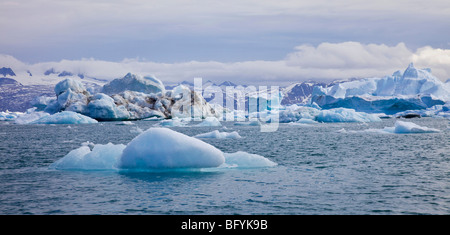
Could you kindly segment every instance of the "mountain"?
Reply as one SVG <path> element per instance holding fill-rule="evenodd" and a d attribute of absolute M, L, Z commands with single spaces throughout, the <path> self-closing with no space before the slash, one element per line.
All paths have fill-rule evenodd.
<path fill-rule="evenodd" d="M 0 68 L 0 75 L 3 75 L 3 77 L 6 77 L 7 75 L 12 76 L 16 76 L 16 75 L 12 69 L 10 68 L 9 68 L 4 67 Z"/>
<path fill-rule="evenodd" d="M 328 85 L 325 83 L 311 81 L 307 81 L 309 82 L 305 82 L 295 83 L 287 87 L 282 91 L 283 95 L 283 100 L 282 98 L 281 104 L 284 105 L 299 104 L 307 102 L 311 95 L 315 86 L 321 86 L 325 87 Z"/>
<path fill-rule="evenodd" d="M 44 85 L 23 85 L 15 80 L 10 78 L 0 78 L 0 111 L 7 111 L 5 110 L 23 112 L 32 107 L 31 101 L 38 96 L 47 95 L 53 95 L 53 87 Z"/>

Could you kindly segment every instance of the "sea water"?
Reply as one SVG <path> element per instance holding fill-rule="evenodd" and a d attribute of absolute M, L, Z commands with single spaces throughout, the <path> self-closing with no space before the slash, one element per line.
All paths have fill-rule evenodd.
<path fill-rule="evenodd" d="M 121 125 L 117 122 L 105 122 L 94 124 L 64 125 L 18 125 L 8 122 L 0 122 L 0 214 L 245 214 L 450 214 L 450 122 L 446 119 L 422 118 L 404 120 L 441 131 L 435 133 L 407 134 L 396 134 L 371 131 L 394 126 L 396 119 L 386 119 L 381 122 L 357 123 L 281 124 L 276 132 L 260 132 L 259 126 L 238 126 L 231 122 L 223 122 L 223 127 L 200 127 L 193 125 L 186 127 L 174 127 L 170 129 L 192 136 L 217 130 L 229 132 L 236 131 L 243 138 L 233 139 L 201 139 L 227 153 L 242 151 L 261 155 L 278 164 L 272 167 L 206 169 L 187 171 L 106 171 L 58 170 L 50 169 L 49 165 L 88 141 L 95 144 L 127 144 L 142 131 L 155 125 L 155 121 L 137 121 L 129 125 Z"/>

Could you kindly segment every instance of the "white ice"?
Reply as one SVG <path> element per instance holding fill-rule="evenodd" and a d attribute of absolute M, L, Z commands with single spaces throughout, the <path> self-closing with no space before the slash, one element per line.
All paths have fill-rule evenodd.
<path fill-rule="evenodd" d="M 91 145 L 88 143 L 84 143 L 83 146 L 71 151 L 66 155 L 62 158 L 58 160 L 50 165 L 50 169 L 77 170 L 109 170 L 118 169 L 118 161 L 121 155 L 123 150 L 126 146 L 122 144 L 115 145 L 111 143 L 104 145 L 101 144 Z M 93 147 L 91 151 L 91 147 Z"/>
<path fill-rule="evenodd" d="M 394 127 L 389 127 L 382 129 L 385 131 L 391 133 L 401 134 L 420 133 L 433 133 L 440 132 L 440 130 L 432 128 L 420 126 L 416 124 L 411 122 L 397 121 L 396 122 Z"/>
<path fill-rule="evenodd" d="M 242 138 L 237 131 L 229 132 L 219 132 L 218 130 L 214 130 L 214 131 L 209 132 L 196 135 L 193 137 L 200 138 L 208 138 L 225 139 L 235 139 Z"/>
<path fill-rule="evenodd" d="M 316 121 L 321 122 L 374 122 L 381 121 L 381 119 L 377 116 L 379 115 L 370 114 L 362 112 L 356 112 L 356 111 L 352 109 L 342 108 L 334 108 L 336 109 L 322 110 L 320 111 L 316 117 Z"/>
<path fill-rule="evenodd" d="M 71 151 L 62 158 L 50 165 L 50 169 L 67 170 L 143 170 L 198 169 L 209 168 L 211 169 L 230 168 L 268 167 L 277 165 L 265 157 L 240 151 L 235 153 L 224 153 L 213 146 L 200 140 L 166 128 L 151 128 L 136 137 L 126 145 L 109 143 L 105 145 L 88 143 L 84 143 L 81 147 Z"/>
<path fill-rule="evenodd" d="M 195 126 L 199 126 L 204 127 L 209 126 L 222 126 L 222 125 L 219 120 L 215 117 L 208 117 L 206 118 L 200 123 Z"/>
<path fill-rule="evenodd" d="M 89 117 L 75 112 L 69 111 L 64 111 L 50 115 L 47 115 L 40 118 L 36 120 L 30 122 L 30 124 L 88 124 L 97 123 L 98 121 Z"/>
<path fill-rule="evenodd" d="M 224 163 L 224 157 L 222 152 L 213 146 L 200 140 L 166 128 L 151 128 L 132 140 L 123 151 L 120 161 L 120 167 L 126 169 L 183 168 L 197 168 L 216 167 Z"/>

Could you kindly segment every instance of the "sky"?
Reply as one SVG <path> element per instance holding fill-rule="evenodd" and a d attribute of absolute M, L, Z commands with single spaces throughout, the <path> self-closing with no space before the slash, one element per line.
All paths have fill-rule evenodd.
<path fill-rule="evenodd" d="M 70 64 L 87 64 L 87 60 L 95 64 L 111 64 L 110 70 L 119 67 L 159 75 L 161 80 L 183 80 L 199 76 L 205 79 L 270 82 L 279 83 L 298 80 L 380 76 L 390 74 L 396 70 L 404 70 L 411 61 L 419 66 L 432 68 L 434 74 L 444 81 L 450 77 L 450 5 L 448 1 L 389 0 L 363 1 L 348 0 L 344 1 L 260 0 L 231 0 L 225 1 L 207 0 L 166 0 L 162 1 L 144 0 L 79 0 L 75 1 L 61 0 L 1 0 L 0 5 L 0 53 L 3 57 L 0 62 L 12 57 L 22 63 L 34 65 L 45 63 Z M 102 77 L 111 75 L 105 71 Z"/>

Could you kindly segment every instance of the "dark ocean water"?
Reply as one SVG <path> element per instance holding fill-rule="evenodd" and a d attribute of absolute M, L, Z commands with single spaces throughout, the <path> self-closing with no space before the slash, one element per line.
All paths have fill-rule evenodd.
<path fill-rule="evenodd" d="M 338 123 L 299 125 L 281 124 L 277 132 L 261 133 L 258 126 L 236 126 L 231 122 L 225 122 L 226 130 L 221 127 L 175 127 L 170 129 L 192 136 L 218 129 L 222 131 L 238 131 L 242 139 L 202 139 L 225 152 L 243 151 L 261 155 L 277 163 L 276 167 L 190 171 L 142 172 L 122 171 L 69 171 L 49 169 L 49 165 L 87 141 L 97 144 L 126 144 L 138 135 L 139 129 L 145 130 L 156 123 L 149 121 L 138 121 L 131 125 L 118 125 L 114 122 L 79 125 L 18 125 L 0 121 L 0 214 L 246 214 L 450 214 L 450 138 L 449 121 L 445 119 L 423 118 L 406 120 L 420 125 L 439 129 L 440 133 L 412 134 L 385 134 L 363 131 L 369 129 L 380 129 L 394 126 L 395 118 L 373 123 Z"/>

